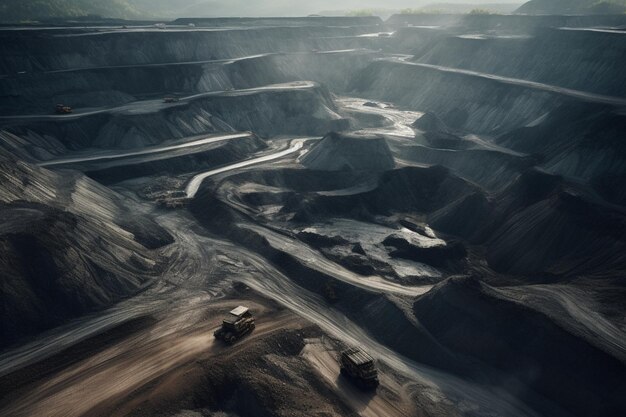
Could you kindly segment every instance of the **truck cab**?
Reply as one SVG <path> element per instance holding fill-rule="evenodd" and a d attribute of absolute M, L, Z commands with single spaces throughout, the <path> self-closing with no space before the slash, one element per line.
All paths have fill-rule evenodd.
<path fill-rule="evenodd" d="M 360 388 L 366 390 L 374 390 L 379 384 L 378 375 L 374 360 L 370 355 L 358 348 L 354 347 L 345 350 L 341 352 L 340 363 L 341 369 L 341 374 L 355 383 Z"/>
<path fill-rule="evenodd" d="M 250 312 L 248 307 L 242 306 L 238 306 L 238 307 L 230 311 L 227 316 L 223 319 L 221 327 L 213 333 L 216 339 L 221 340 L 229 344 L 232 344 L 243 337 L 245 335 L 251 332 L 255 327 L 255 319 Z"/>

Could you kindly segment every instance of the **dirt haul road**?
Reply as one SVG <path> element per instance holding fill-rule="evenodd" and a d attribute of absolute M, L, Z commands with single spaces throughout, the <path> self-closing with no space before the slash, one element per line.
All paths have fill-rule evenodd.
<path fill-rule="evenodd" d="M 244 347 L 247 341 L 266 336 L 277 330 L 300 328 L 305 322 L 297 316 L 284 311 L 279 313 L 264 304 L 248 300 L 228 299 L 210 303 L 193 304 L 191 308 L 183 306 L 174 309 L 154 326 L 142 332 L 129 337 L 27 388 L 9 404 L 0 410 L 1 416 L 39 416 L 60 417 L 106 415 L 97 411 L 110 408 L 137 389 L 146 385 L 163 375 L 185 364 L 201 358 L 206 359 L 226 351 L 230 354 Z M 238 344 L 229 348 L 213 338 L 213 331 L 219 326 L 222 315 L 235 305 L 246 304 L 253 310 L 258 319 L 257 329 Z"/>

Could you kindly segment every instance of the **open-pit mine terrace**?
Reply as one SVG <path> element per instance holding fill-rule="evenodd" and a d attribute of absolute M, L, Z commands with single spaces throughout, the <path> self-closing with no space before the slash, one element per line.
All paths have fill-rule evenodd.
<path fill-rule="evenodd" d="M 626 415 L 626 81 L 626 17 L 404 15 L 389 18 L 180 19 L 161 28 L 147 23 L 0 27 L 0 416 L 549 416 L 614 417 Z M 339 373 L 338 354 L 345 346 L 359 346 L 376 359 L 381 384 L 375 392 L 361 392 Z M 256 329 L 231 347 L 213 337 L 223 315 L 238 305 L 248 305 L 256 318 Z"/>

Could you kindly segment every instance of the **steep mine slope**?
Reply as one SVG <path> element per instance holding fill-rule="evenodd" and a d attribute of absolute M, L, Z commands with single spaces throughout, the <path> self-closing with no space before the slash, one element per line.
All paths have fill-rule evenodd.
<path fill-rule="evenodd" d="M 390 101 L 416 111 L 432 111 L 441 115 L 444 121 L 452 126 L 474 132 L 491 132 L 527 124 L 554 108 L 563 99 L 546 91 L 531 89 L 499 82 L 486 77 L 479 77 L 452 71 L 443 71 L 437 68 L 409 63 L 401 61 L 381 60 L 371 64 L 354 78 L 352 87 L 361 95 L 383 101 Z"/>
<path fill-rule="evenodd" d="M 434 115 L 427 115 L 413 125 L 425 130 L 426 142 L 419 145 L 404 145 L 398 149 L 404 158 L 423 163 L 437 163 L 491 191 L 491 195 L 472 193 L 430 214 L 429 219 L 436 230 L 461 237 L 486 246 L 486 258 L 490 266 L 498 272 L 524 276 L 531 280 L 549 276 L 553 279 L 588 274 L 620 274 L 624 267 L 624 210 L 612 203 L 620 203 L 620 191 L 611 191 L 623 175 L 621 132 L 623 122 L 621 112 L 611 107 L 586 103 L 570 103 L 560 107 L 535 123 L 506 133 L 496 140 L 506 148 L 485 150 L 467 149 L 442 149 L 443 145 L 463 143 L 460 138 L 451 139 L 451 129 Z M 523 153 L 510 153 L 506 147 Z"/>
<path fill-rule="evenodd" d="M 497 271 L 524 274 L 529 274 L 544 271 L 561 276 L 568 276 L 603 271 L 615 274 L 622 273 L 625 263 L 624 254 L 626 218 L 622 210 L 614 210 L 593 202 L 575 190 L 564 190 L 556 191 L 535 203 L 508 213 L 508 217 L 493 234 L 489 244 L 488 261 Z"/>
<path fill-rule="evenodd" d="M 619 31 L 604 30 L 578 30 L 574 28 L 545 28 L 526 36 L 500 36 L 488 34 L 476 34 L 453 36 L 443 36 L 423 47 L 422 51 L 413 58 L 415 62 L 459 68 L 517 78 L 603 94 L 618 96 L 626 96 L 626 83 L 620 75 L 622 60 L 626 46 L 622 39 L 624 34 Z"/>
<path fill-rule="evenodd" d="M 56 173 L 2 156 L 0 176 L 2 185 L 0 209 L 0 240 L 3 252 L 1 271 L 3 285 L 0 330 L 3 345 L 13 342 L 21 336 L 38 332 L 60 323 L 66 319 L 109 304 L 136 291 L 160 273 L 164 261 L 156 249 L 172 241 L 172 237 L 151 219 L 134 211 L 119 195 L 79 174 L 70 172 Z"/>
<path fill-rule="evenodd" d="M 515 274 L 531 281 L 548 277 L 552 280 L 589 274 L 595 274 L 619 276 L 624 269 L 625 262 L 624 255 L 626 215 L 623 209 L 607 204 L 588 188 L 540 170 L 532 169 L 524 172 L 507 188 L 494 195 L 488 197 L 480 193 L 473 193 L 453 204 L 444 207 L 428 217 L 436 230 L 468 239 L 472 242 L 486 246 L 486 260 L 493 269 L 501 273 Z"/>
<path fill-rule="evenodd" d="M 441 116 L 444 121 L 453 127 L 476 133 L 502 133 L 514 128 L 531 124 L 558 107 L 567 103 L 607 105 L 619 109 L 626 106 L 626 98 L 615 96 L 608 96 L 520 79 L 461 69 L 407 61 L 403 58 L 390 58 L 373 62 L 355 77 L 352 87 L 357 94 L 383 101 L 390 101 L 417 111 L 432 111 Z"/>
<path fill-rule="evenodd" d="M 622 359 L 618 358 L 590 343 L 578 334 L 569 332 L 562 324 L 545 314 L 528 307 L 523 300 L 510 297 L 506 290 L 495 289 L 474 278 L 451 278 L 417 300 L 412 308 L 420 323 L 427 328 L 438 341 L 453 350 L 471 356 L 505 372 L 512 379 L 510 383 L 521 382 L 530 390 L 538 392 L 572 414 L 590 416 L 618 416 L 626 406 L 623 395 L 626 367 Z M 518 386 L 522 398 L 531 394 Z"/>
<path fill-rule="evenodd" d="M 350 86 L 351 90 L 359 96 L 395 103 L 416 111 L 433 111 L 450 125 L 473 133 L 499 134 L 531 124 L 563 105 L 607 105 L 619 109 L 626 106 L 624 79 L 621 75 L 624 47 L 622 31 L 601 28 L 612 24 L 612 17 L 598 17 L 586 27 L 580 22 L 561 22 L 558 17 L 534 18 L 526 16 L 470 16 L 440 27 L 415 27 L 403 28 L 389 38 L 385 51 L 403 54 L 373 62 L 357 74 Z M 519 21 L 519 25 L 542 23 L 522 34 L 506 33 L 512 23 Z M 485 28 L 477 23 L 484 20 Z M 415 24 L 426 25 L 423 21 Z"/>
<path fill-rule="evenodd" d="M 334 181 L 342 182 L 351 177 L 353 178 L 351 185 L 323 192 L 324 187 L 317 192 L 302 195 L 302 198 L 288 198 L 282 211 L 295 214 L 294 220 L 305 222 L 334 215 L 338 215 L 356 218 L 368 219 L 376 215 L 388 215 L 399 212 L 426 213 L 436 210 L 474 191 L 476 187 L 453 175 L 446 169 L 440 166 L 428 167 L 403 167 L 374 174 L 354 176 L 349 172 L 340 174 L 336 173 Z M 319 175 L 316 171 L 295 173 L 304 178 Z"/>
<path fill-rule="evenodd" d="M 336 92 L 345 91 L 350 80 L 344 73 L 363 68 L 381 53 L 361 48 L 369 45 L 360 39 L 370 38 L 355 38 L 356 45 L 338 44 L 339 51 L 326 52 L 309 50 L 290 53 L 270 53 L 239 57 L 233 59 L 152 64 L 142 64 L 93 68 L 79 68 L 60 71 L 27 73 L 0 78 L 0 96 L 4 97 L 0 104 L 0 108 L 5 115 L 37 113 L 48 113 L 55 103 L 69 103 L 75 108 L 87 107 L 116 106 L 137 100 L 175 94 L 179 96 L 185 96 L 203 92 L 244 89 L 291 81 L 308 80 L 322 83 Z M 360 49 L 344 50 L 351 47 Z"/>
<path fill-rule="evenodd" d="M 621 108 L 585 103 L 566 103 L 531 125 L 512 130 L 498 137 L 496 142 L 511 149 L 539 156 L 542 161 L 541 165 L 551 172 L 589 182 L 608 175 L 620 176 L 626 174 L 626 148 L 623 142 L 623 133 L 626 126 L 626 116 Z"/>
<path fill-rule="evenodd" d="M 377 25 L 363 26 L 317 26 L 313 25 L 253 27 L 240 27 L 189 28 L 176 28 L 172 30 L 162 30 L 152 27 L 145 27 L 141 30 L 125 30 L 106 28 L 102 30 L 89 30 L 59 33 L 42 31 L 33 35 L 27 31 L 0 31 L 0 51 L 3 56 L 12 58 L 3 60 L 0 66 L 0 73 L 12 75 L 23 71 L 32 72 L 145 64 L 158 64 L 229 59 L 274 52 L 302 52 L 314 49 L 328 50 L 353 48 L 359 44 L 363 45 L 370 41 L 366 38 L 360 38 L 356 35 L 377 31 Z M 32 54 L 24 54 L 24 50 L 31 50 Z"/>
<path fill-rule="evenodd" d="M 253 131 L 263 137 L 279 135 L 322 135 L 328 131 L 348 127 L 347 120 L 338 115 L 329 91 L 318 84 L 311 82 L 294 82 L 285 84 L 271 85 L 248 89 L 214 92 L 187 96 L 174 103 L 165 103 L 161 100 L 144 100 L 117 107 L 78 111 L 70 115 L 60 115 L 5 116 L 0 123 L 9 134 L 3 142 L 6 146 L 13 142 L 10 138 L 17 136 L 31 145 L 26 149 L 30 156 L 39 159 L 50 159 L 50 154 L 57 155 L 86 148 L 117 149 L 139 148 L 164 142 L 204 134 L 239 131 Z M 19 143 L 17 152 L 24 152 L 24 143 Z"/>
<path fill-rule="evenodd" d="M 355 134 L 340 134 L 332 132 L 315 145 L 300 161 L 303 165 L 310 169 L 334 171 L 341 170 L 383 171 L 395 168 L 395 162 L 388 146 L 383 136 L 369 137 L 365 135 Z"/>

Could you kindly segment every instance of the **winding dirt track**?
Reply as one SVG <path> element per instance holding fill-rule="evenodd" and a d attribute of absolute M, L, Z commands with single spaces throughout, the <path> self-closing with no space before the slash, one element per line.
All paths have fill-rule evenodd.
<path fill-rule="evenodd" d="M 301 150 L 305 142 L 312 138 L 308 138 L 304 139 L 296 139 L 292 141 L 290 147 L 284 150 L 259 157 L 237 163 L 224 167 L 199 174 L 193 177 L 187 185 L 185 189 L 188 198 L 193 198 L 198 191 L 200 186 L 205 179 L 215 175 L 267 162 L 279 159 L 292 154 Z"/>
<path fill-rule="evenodd" d="M 626 98 L 598 94 L 577 90 L 531 81 L 475 71 L 416 62 L 409 62 L 402 58 L 388 58 L 387 60 L 394 63 L 431 69 L 443 72 L 452 73 L 490 80 L 505 84 L 532 89 L 574 98 L 580 100 L 593 103 L 605 104 L 622 107 L 626 106 Z"/>
<path fill-rule="evenodd" d="M 114 114 L 131 115 L 153 113 L 165 109 L 184 105 L 189 102 L 199 99 L 213 97 L 233 97 L 248 96 L 260 93 L 288 91 L 293 90 L 306 90 L 317 87 L 316 83 L 308 81 L 297 81 L 295 82 L 285 83 L 245 89 L 224 91 L 214 91 L 196 94 L 180 98 L 179 102 L 169 103 L 164 103 L 162 99 L 157 99 L 137 101 L 121 105 L 116 107 L 88 109 L 76 109 L 72 114 L 40 114 L 26 115 L 0 116 L 0 120 L 8 123 L 15 122 L 61 121 L 66 120 L 74 120 L 89 116 L 109 113 Z"/>
<path fill-rule="evenodd" d="M 299 327 L 303 321 L 293 314 L 272 312 L 265 305 L 239 300 L 223 300 L 212 303 L 209 308 L 226 310 L 235 305 L 246 302 L 258 315 L 259 323 L 254 332 L 232 348 L 215 341 L 213 332 L 219 323 L 220 315 L 213 313 L 208 320 L 204 320 L 207 309 L 206 299 L 203 303 L 175 308 L 154 326 L 67 368 L 45 381 L 35 384 L 5 408 L 0 410 L 0 416 L 37 416 L 64 417 L 93 415 L 95 409 L 107 409 L 126 397 L 135 390 L 178 367 L 200 357 L 207 359 L 224 352 L 231 354 L 238 351 L 247 341 L 262 337 L 280 329 Z"/>
<path fill-rule="evenodd" d="M 233 139 L 247 138 L 253 135 L 249 132 L 237 133 L 222 135 L 214 135 L 206 136 L 174 145 L 147 147 L 137 151 L 126 151 L 111 153 L 93 154 L 92 151 L 89 155 L 81 156 L 68 157 L 42 162 L 38 166 L 47 167 L 61 165 L 66 165 L 84 162 L 94 162 L 121 159 L 138 156 L 144 156 L 156 154 L 163 154 L 182 149 L 197 147 L 203 145 L 220 142 Z"/>

